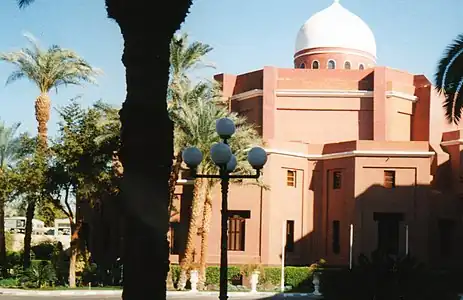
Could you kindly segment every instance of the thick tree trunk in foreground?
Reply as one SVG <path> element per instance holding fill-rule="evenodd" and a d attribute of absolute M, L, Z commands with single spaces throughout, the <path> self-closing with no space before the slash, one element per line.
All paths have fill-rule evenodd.
<path fill-rule="evenodd" d="M 179 175 L 181 168 L 182 161 L 182 157 L 181 153 L 177 153 L 176 155 L 175 153 L 175 159 L 172 168 L 169 180 L 169 209 L 168 207 L 169 212 L 169 216 L 172 217 L 173 206 L 173 202 L 175 197 L 175 191 L 179 177 Z M 167 289 L 173 289 L 174 287 L 173 279 L 171 270 L 169 267 L 169 270 L 166 281 Z M 169 245 L 171 245 L 170 236 L 171 235 L 168 235 L 168 239 Z M 169 221 L 170 223 L 170 218 Z"/>
<path fill-rule="evenodd" d="M 48 93 L 42 93 L 36 98 L 35 105 L 35 111 L 36 119 L 38 123 L 38 131 L 39 143 L 42 148 L 45 149 L 47 148 L 48 129 L 47 125 L 50 118 L 51 102 Z"/>
<path fill-rule="evenodd" d="M 76 206 L 76 212 L 75 216 L 76 220 L 74 221 L 72 217 L 69 218 L 71 226 L 71 238 L 70 247 L 71 252 L 69 268 L 69 275 L 68 279 L 70 288 L 76 288 L 76 275 L 77 257 L 79 253 L 80 247 L 80 234 L 82 227 L 83 223 L 81 210 L 80 197 L 77 197 Z"/>
<path fill-rule="evenodd" d="M 32 221 L 34 216 L 35 210 L 35 200 L 29 200 L 29 202 L 26 211 L 26 224 L 25 229 L 24 246 L 24 250 L 23 265 L 24 269 L 26 269 L 30 267 L 31 259 L 30 255 L 31 253 L 31 241 L 32 237 L 33 225 Z"/>
<path fill-rule="evenodd" d="M 202 222 L 201 241 L 200 262 L 199 279 L 198 286 L 202 289 L 204 289 L 206 280 L 206 272 L 207 264 L 206 266 L 208 247 L 208 240 L 210 229 L 211 222 L 212 218 L 212 200 L 211 189 L 209 186 L 207 189 L 204 205 Z"/>
<path fill-rule="evenodd" d="M 6 245 L 5 228 L 4 224 L 5 218 L 5 197 L 2 195 L 0 195 L 0 273 L 1 271 L 0 276 L 4 277 L 7 275 L 6 262 Z M 0 172 L 1 174 L 1 169 Z"/>
<path fill-rule="evenodd" d="M 205 179 L 196 179 L 194 185 L 192 201 L 191 208 L 187 238 L 185 249 L 183 256 L 180 262 L 180 274 L 178 282 L 178 289 L 181 290 L 185 289 L 186 284 L 187 280 L 187 273 L 193 261 L 193 256 L 195 249 L 195 239 L 198 233 L 198 223 L 200 223 L 202 219 L 202 213 L 204 201 L 204 195 Z"/>
<path fill-rule="evenodd" d="M 162 8 L 157 1 L 135 0 L 106 0 L 108 15 L 118 23 L 125 42 L 124 54 L 122 60 L 126 70 L 127 96 L 120 113 L 122 126 L 121 133 L 121 145 L 120 158 L 125 170 L 121 186 L 124 205 L 126 234 L 124 238 L 124 285 L 123 300 L 166 299 L 166 278 L 169 268 L 169 247 L 167 241 L 167 234 L 169 226 L 169 180 L 173 156 L 173 125 L 168 115 L 166 101 L 169 71 L 170 39 L 183 21 L 191 4 L 191 0 L 181 0 L 166 2 Z"/>

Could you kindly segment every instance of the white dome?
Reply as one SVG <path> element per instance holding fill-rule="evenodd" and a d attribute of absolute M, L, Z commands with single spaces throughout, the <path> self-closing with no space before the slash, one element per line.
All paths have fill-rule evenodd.
<path fill-rule="evenodd" d="M 376 58 L 376 44 L 374 34 L 367 24 L 359 17 L 343 7 L 339 2 L 339 0 L 335 0 L 333 4 L 327 8 L 313 15 L 301 28 L 297 36 L 296 45 L 295 49 L 296 53 L 302 50 L 321 47 L 326 47 L 345 48 L 367 52 Z"/>

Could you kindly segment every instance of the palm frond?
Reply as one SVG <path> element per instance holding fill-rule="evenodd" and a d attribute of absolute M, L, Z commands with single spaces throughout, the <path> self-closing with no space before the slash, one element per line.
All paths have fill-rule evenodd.
<path fill-rule="evenodd" d="M 204 158 L 203 163 L 199 166 L 198 171 L 210 174 L 218 174 L 218 168 L 211 159 L 209 153 L 211 146 L 215 143 L 221 141 L 216 132 L 216 120 L 227 117 L 234 121 L 237 129 L 235 135 L 228 141 L 237 159 L 238 164 L 235 173 L 244 174 L 252 174 L 254 171 L 247 161 L 247 154 L 250 148 L 256 145 L 261 145 L 262 141 L 254 125 L 247 122 L 245 118 L 239 116 L 235 113 L 229 113 L 228 107 L 217 105 L 215 99 L 220 97 L 220 94 L 215 90 L 216 86 L 209 83 L 200 83 L 182 97 L 177 106 L 171 106 L 171 117 L 175 124 L 175 145 L 176 151 L 180 151 L 189 146 L 194 146 L 199 148 L 203 152 Z M 216 185 L 217 180 L 210 180 L 210 186 Z M 241 183 L 243 181 L 235 180 L 235 182 Z M 258 181 L 256 184 L 261 185 Z"/>
<path fill-rule="evenodd" d="M 17 5 L 18 3 L 19 8 L 21 8 L 21 9 L 26 7 L 33 3 L 36 0 L 17 0 Z"/>
<path fill-rule="evenodd" d="M 8 165 L 13 163 L 17 158 L 18 153 L 20 149 L 20 138 L 16 136 L 18 128 L 22 124 L 18 123 L 14 123 L 12 126 L 7 126 L 4 122 L 0 122 L 0 169 L 2 169 Z"/>
<path fill-rule="evenodd" d="M 5 84 L 8 84 L 20 79 L 27 78 L 38 86 L 41 92 L 48 92 L 52 89 L 58 90 L 59 86 L 76 85 L 81 85 L 84 83 L 97 84 L 96 77 L 102 74 L 101 70 L 93 67 L 76 53 L 74 51 L 62 48 L 56 45 L 53 45 L 47 49 L 41 48 L 37 39 L 31 33 L 23 33 L 31 46 L 19 50 L 5 53 L 0 53 L 0 61 L 11 63 L 16 68 L 8 78 Z"/>
<path fill-rule="evenodd" d="M 204 62 L 204 57 L 214 49 L 211 46 L 207 44 L 195 41 L 196 42 L 189 43 L 187 32 L 179 35 L 174 35 L 171 41 L 170 48 L 170 61 L 171 65 L 170 70 L 170 77 L 171 75 L 170 85 L 173 89 L 176 86 L 181 86 L 189 83 L 188 73 L 199 68 L 210 67 L 214 67 L 214 65 L 210 63 Z"/>
<path fill-rule="evenodd" d="M 446 118 L 448 122 L 458 124 L 461 119 L 461 111 L 463 107 L 463 96 L 461 92 L 463 85 L 463 34 L 461 34 L 448 46 L 438 64 L 436 73 L 435 74 L 435 79 L 436 89 L 439 94 L 443 94 L 445 97 L 444 105 Z"/>

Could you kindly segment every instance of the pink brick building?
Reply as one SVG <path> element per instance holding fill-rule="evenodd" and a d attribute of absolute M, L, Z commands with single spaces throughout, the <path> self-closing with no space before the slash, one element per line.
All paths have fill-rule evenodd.
<path fill-rule="evenodd" d="M 322 257 L 333 265 L 347 265 L 349 261 L 350 239 L 350 225 L 353 224 L 353 257 L 379 249 L 402 256 L 408 251 L 422 261 L 434 266 L 459 265 L 463 236 L 461 194 L 463 130 L 445 121 L 442 106 L 443 98 L 436 94 L 430 81 L 424 76 L 376 65 L 376 45 L 374 36 L 367 24 L 336 1 L 331 6 L 311 17 L 302 27 L 297 36 L 293 70 L 271 67 L 239 75 L 221 74 L 214 77 L 223 84 L 223 94 L 229 101 L 231 110 L 246 116 L 249 121 L 258 125 L 269 156 L 263 177 L 270 190 L 265 190 L 255 186 L 233 186 L 230 191 L 229 260 L 231 264 L 261 263 L 265 265 L 280 265 L 282 244 L 286 244 L 286 264 L 307 265 Z M 178 192 L 182 194 L 179 214 L 171 220 L 176 223 L 173 254 L 180 252 L 188 224 L 189 187 L 187 181 L 180 181 Z M 219 264 L 220 236 L 220 195 L 218 189 L 214 199 L 213 216 L 208 259 L 211 264 Z M 178 261 L 178 255 L 172 254 L 171 261 Z"/>

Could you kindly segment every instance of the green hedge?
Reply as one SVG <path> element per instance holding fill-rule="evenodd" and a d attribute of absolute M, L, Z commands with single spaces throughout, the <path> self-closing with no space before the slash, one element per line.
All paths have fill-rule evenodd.
<path fill-rule="evenodd" d="M 311 285 L 312 277 L 312 271 L 307 267 L 285 267 L 285 285 L 294 287 L 309 286 Z M 280 285 L 281 272 L 281 268 L 277 267 L 263 267 L 263 273 L 259 277 L 259 284 L 263 284 Z M 217 285 L 219 284 L 220 272 L 219 266 L 209 266 L 206 271 L 206 284 Z M 230 281 L 239 280 L 240 276 L 240 266 L 229 266 L 228 271 L 228 280 Z M 174 283 L 178 282 L 180 271 L 180 267 L 177 265 L 171 265 L 172 278 Z"/>
<path fill-rule="evenodd" d="M 285 285 L 294 287 L 309 286 L 311 285 L 312 277 L 312 271 L 307 267 L 293 267 L 289 266 L 285 268 Z M 279 285 L 281 278 L 281 267 L 264 267 L 264 275 L 259 277 L 259 284 L 266 284 Z"/>

